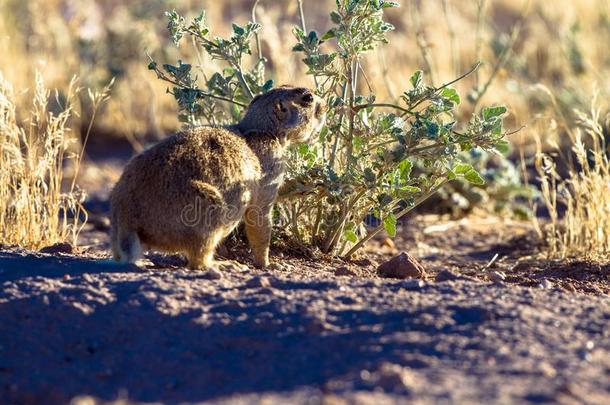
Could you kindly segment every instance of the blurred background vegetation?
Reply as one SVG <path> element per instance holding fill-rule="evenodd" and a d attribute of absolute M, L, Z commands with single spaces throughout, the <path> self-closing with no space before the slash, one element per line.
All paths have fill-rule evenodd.
<path fill-rule="evenodd" d="M 541 82 L 557 96 L 562 112 L 569 114 L 573 108 L 588 108 L 594 86 L 598 87 L 604 100 L 610 87 L 610 55 L 607 46 L 610 40 L 610 3 L 606 0 L 558 0 L 552 3 L 541 0 L 432 0 L 428 1 L 403 1 L 401 7 L 387 11 L 388 21 L 397 27 L 389 36 L 390 43 L 377 52 L 369 54 L 364 62 L 369 73 L 368 82 L 380 99 L 398 98 L 397 89 L 404 89 L 412 71 L 423 69 L 437 85 L 467 71 L 477 59 L 483 62 L 479 72 L 458 85 L 460 94 L 470 94 L 471 103 L 463 103 L 464 114 L 482 104 L 507 104 L 511 112 L 509 127 L 529 126 L 513 138 L 527 138 L 540 114 L 550 111 L 551 100 L 532 86 Z M 84 87 L 101 88 L 116 76 L 112 98 L 97 120 L 95 142 L 111 137 L 129 139 L 139 148 L 144 139 L 156 138 L 178 127 L 175 104 L 165 85 L 146 69 L 149 54 L 159 61 L 196 60 L 198 56 L 194 47 L 184 46 L 178 49 L 172 44 L 167 31 L 164 11 L 174 9 L 188 16 L 195 16 L 202 8 L 207 11 L 209 24 L 218 35 L 228 35 L 233 21 L 242 24 L 251 19 L 253 0 L 200 1 L 154 0 L 3 0 L 0 4 L 0 72 L 18 90 L 31 89 L 36 70 L 40 70 L 48 88 L 67 89 L 73 75 L 78 75 Z M 296 0 L 262 1 L 257 8 L 257 19 L 264 27 L 261 36 L 263 52 L 273 70 L 269 73 L 277 84 L 288 83 L 312 84 L 291 48 L 294 44 L 292 27 L 299 24 L 298 8 Z M 304 8 L 308 28 L 324 33 L 330 23 L 328 15 L 335 5 L 333 0 L 305 1 Z M 215 62 L 202 57 L 199 61 L 205 71 L 216 71 Z M 492 75 L 492 81 L 479 101 L 479 95 Z M 87 120 L 87 106 L 83 105 L 83 120 Z"/>

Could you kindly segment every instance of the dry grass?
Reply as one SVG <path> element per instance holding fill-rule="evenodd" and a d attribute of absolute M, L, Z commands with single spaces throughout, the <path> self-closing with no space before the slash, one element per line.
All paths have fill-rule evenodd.
<path fill-rule="evenodd" d="M 538 151 L 535 158 L 535 165 L 540 177 L 542 196 L 550 217 L 549 223 L 543 226 L 536 219 L 535 224 L 541 237 L 545 239 L 549 248 L 548 252 L 551 257 L 564 259 L 570 257 L 587 258 L 593 260 L 608 260 L 610 253 L 610 165 L 598 99 L 594 97 L 591 110 L 588 114 L 575 110 L 576 120 L 571 127 L 564 127 L 571 144 L 571 153 L 566 155 L 556 141 L 550 141 L 551 152 L 543 152 L 542 140 L 538 139 Z M 610 125 L 610 115 L 606 120 L 606 125 Z M 567 174 L 562 176 L 559 172 L 567 170 Z M 560 121 L 564 125 L 570 125 L 565 121 Z M 554 125 L 556 131 L 560 126 Z"/>
<path fill-rule="evenodd" d="M 74 106 L 80 90 L 77 86 L 77 80 L 73 78 L 63 98 L 56 91 L 51 98 L 51 93 L 45 86 L 41 75 L 36 75 L 36 86 L 32 95 L 30 113 L 18 121 L 15 103 L 15 94 L 11 84 L 0 75 L 0 242 L 34 249 L 68 240 L 76 244 L 76 239 L 86 219 L 86 213 L 82 205 L 85 195 L 77 186 L 75 180 L 82 162 L 83 150 L 87 137 L 81 147 L 70 131 L 70 121 L 74 113 Z M 96 108 L 107 98 L 108 87 L 101 92 L 89 92 L 90 99 Z M 63 168 L 70 163 L 73 170 L 73 179 L 66 188 Z"/>

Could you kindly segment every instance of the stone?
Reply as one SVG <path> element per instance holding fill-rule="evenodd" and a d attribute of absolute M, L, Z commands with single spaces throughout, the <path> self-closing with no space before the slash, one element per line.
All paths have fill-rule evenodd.
<path fill-rule="evenodd" d="M 334 274 L 337 276 L 355 276 L 356 274 L 354 271 L 345 266 L 343 266 L 336 269 Z"/>
<path fill-rule="evenodd" d="M 395 244 L 392 239 L 388 238 L 385 238 L 382 243 L 382 247 L 383 246 L 389 249 L 393 250 L 396 248 Z"/>
<path fill-rule="evenodd" d="M 544 279 L 539 285 L 540 288 L 545 289 L 552 289 L 554 285 L 553 284 L 550 280 L 546 279 Z"/>
<path fill-rule="evenodd" d="M 49 254 L 55 254 L 59 253 L 70 254 L 74 252 L 74 247 L 69 243 L 65 242 L 61 242 L 48 246 L 44 247 L 39 251 L 40 253 Z"/>
<path fill-rule="evenodd" d="M 206 271 L 203 273 L 202 278 L 210 280 L 218 280 L 222 278 L 223 277 L 221 272 L 218 270 L 214 269 L 210 269 Z"/>
<path fill-rule="evenodd" d="M 437 275 L 435 279 L 436 282 L 453 281 L 461 279 L 461 277 L 450 270 L 445 269 L 440 271 Z"/>
<path fill-rule="evenodd" d="M 380 276 L 388 278 L 404 279 L 411 278 L 423 278 L 426 274 L 424 267 L 414 258 L 406 252 L 401 252 L 400 254 L 389 260 L 383 263 L 377 268 L 377 272 Z"/>
<path fill-rule="evenodd" d="M 499 271 L 494 271 L 490 273 L 489 274 L 489 280 L 495 283 L 505 282 L 506 276 L 503 272 Z"/>

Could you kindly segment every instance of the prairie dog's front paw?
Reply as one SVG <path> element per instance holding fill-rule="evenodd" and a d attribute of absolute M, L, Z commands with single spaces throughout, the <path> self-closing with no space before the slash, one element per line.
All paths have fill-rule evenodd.
<path fill-rule="evenodd" d="M 263 258 L 265 259 L 254 259 L 254 263 L 257 268 L 262 269 L 268 268 L 270 265 L 269 259 L 267 258 Z"/>

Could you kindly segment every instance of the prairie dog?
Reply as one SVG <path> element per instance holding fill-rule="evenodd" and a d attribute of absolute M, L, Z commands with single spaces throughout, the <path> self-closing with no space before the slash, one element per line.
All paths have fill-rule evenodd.
<path fill-rule="evenodd" d="M 243 219 L 256 266 L 263 268 L 269 265 L 269 248 L 272 224 L 272 209 L 284 177 L 286 149 L 290 144 L 307 142 L 324 126 L 325 102 L 306 88 L 283 86 L 255 97 L 251 102 L 242 120 L 237 124 L 225 127 L 196 127 L 171 136 L 135 157 L 129 162 L 111 194 L 111 236 L 113 256 L 118 262 L 131 263 L 138 259 L 143 245 L 168 252 L 185 253 L 190 269 L 206 269 L 219 267 L 220 263 L 214 261 L 214 253 L 217 246 Z"/>

